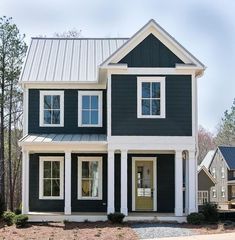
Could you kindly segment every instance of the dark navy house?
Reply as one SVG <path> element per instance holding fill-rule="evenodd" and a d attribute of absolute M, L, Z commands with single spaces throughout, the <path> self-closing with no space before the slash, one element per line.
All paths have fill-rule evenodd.
<path fill-rule="evenodd" d="M 28 214 L 31 221 L 57 220 L 82 221 L 86 219 L 93 221 L 107 219 L 107 213 L 120 212 L 125 214 L 127 220 L 171 220 L 184 221 L 186 214 L 197 211 L 197 80 L 204 72 L 205 66 L 193 56 L 152 19 L 131 38 L 32 38 L 25 64 L 21 76 L 20 82 L 24 92 L 24 136 L 20 141 L 23 154 L 23 181 L 22 186 L 23 198 L 22 205 L 24 214 Z"/>

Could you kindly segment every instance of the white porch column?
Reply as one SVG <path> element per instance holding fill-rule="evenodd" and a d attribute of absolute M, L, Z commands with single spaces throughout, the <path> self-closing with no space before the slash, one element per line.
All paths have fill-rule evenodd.
<path fill-rule="evenodd" d="M 189 164 L 188 151 L 186 155 L 185 166 L 185 214 L 188 214 L 189 204 Z"/>
<path fill-rule="evenodd" d="M 127 216 L 128 215 L 127 198 L 128 198 L 127 193 L 127 150 L 121 150 L 121 213 L 122 213 Z"/>
<path fill-rule="evenodd" d="M 64 214 L 66 215 L 70 215 L 71 213 L 71 151 L 66 151 L 65 154 L 65 172 L 64 176 L 65 178 L 64 182 L 65 188 L 64 186 L 65 191 L 64 198 Z"/>
<path fill-rule="evenodd" d="M 189 178 L 189 214 L 193 212 L 197 212 L 197 183 L 196 179 L 197 175 L 197 167 L 196 169 L 197 163 L 195 155 L 195 152 L 193 151 L 189 151 L 189 160 L 188 158 L 189 164 L 189 173 L 188 173 L 190 177 Z"/>
<path fill-rule="evenodd" d="M 175 216 L 182 216 L 183 214 L 183 168 L 182 151 L 177 150 L 175 153 Z"/>
<path fill-rule="evenodd" d="M 22 214 L 28 214 L 29 210 L 29 152 L 24 150 L 23 149 L 22 164 Z"/>
<path fill-rule="evenodd" d="M 114 151 L 112 150 L 108 150 L 108 201 L 107 212 L 108 214 L 111 213 L 115 212 L 114 203 L 114 178 Z"/>

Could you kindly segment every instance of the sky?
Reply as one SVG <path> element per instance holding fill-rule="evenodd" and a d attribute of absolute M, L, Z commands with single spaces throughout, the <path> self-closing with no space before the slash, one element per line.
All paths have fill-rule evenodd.
<path fill-rule="evenodd" d="M 189 51 L 199 59 L 207 68 L 203 77 L 198 80 L 198 116 L 200 125 L 215 133 L 218 125 L 223 115 L 225 110 L 230 108 L 235 97 L 235 80 L 234 76 L 235 64 L 235 0 L 229 0 L 153 0 L 47 0 L 41 0 L 37 1 L 29 0 L 0 0 L 0 16 L 4 15 L 12 18 L 19 28 L 21 33 L 26 34 L 26 40 L 29 44 L 31 36 L 52 36 L 56 32 L 63 32 L 72 29 L 81 30 L 82 37 L 130 37 L 144 25 L 148 21 L 153 18 L 168 32 Z"/>

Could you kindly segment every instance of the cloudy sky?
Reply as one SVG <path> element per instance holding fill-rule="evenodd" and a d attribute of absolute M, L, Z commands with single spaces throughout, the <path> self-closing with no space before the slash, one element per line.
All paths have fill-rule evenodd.
<path fill-rule="evenodd" d="M 82 37 L 130 37 L 151 18 L 155 19 L 160 25 L 174 37 L 193 54 L 207 66 L 206 74 L 199 81 L 199 123 L 210 130 L 216 132 L 216 127 L 222 116 L 225 110 L 231 107 L 235 94 L 235 79 L 234 75 L 235 65 L 235 0 L 171 0 L 78 0 L 41 0 L 37 1 L 29 0 L 0 0 L 0 16 L 11 16 L 20 29 L 21 32 L 26 34 L 27 44 L 30 40 L 30 37 L 42 35 L 51 36 L 56 32 L 61 32 L 75 28 L 82 31 Z"/>

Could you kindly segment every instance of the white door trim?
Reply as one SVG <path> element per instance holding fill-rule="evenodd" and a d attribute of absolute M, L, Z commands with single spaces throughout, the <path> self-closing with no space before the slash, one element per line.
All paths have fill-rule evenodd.
<path fill-rule="evenodd" d="M 132 211 L 135 211 L 136 209 L 136 204 L 135 191 L 136 187 L 135 174 L 135 167 L 136 161 L 152 161 L 153 163 L 153 211 L 157 211 L 157 186 L 156 182 L 157 178 L 157 157 L 132 157 Z"/>

